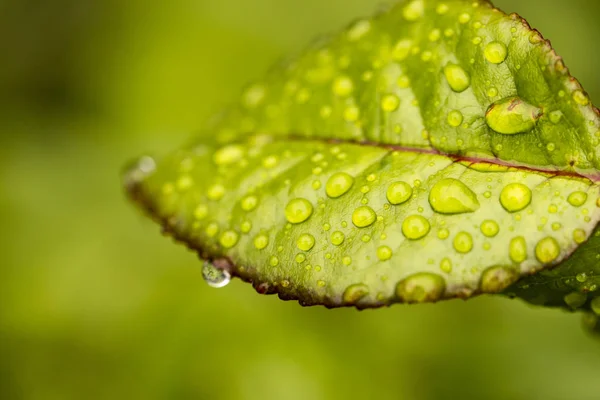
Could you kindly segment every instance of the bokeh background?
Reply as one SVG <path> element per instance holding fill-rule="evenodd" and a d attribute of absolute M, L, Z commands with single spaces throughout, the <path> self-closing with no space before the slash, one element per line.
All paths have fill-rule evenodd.
<path fill-rule="evenodd" d="M 411 399 L 600 399 L 600 343 L 580 330 L 580 315 L 530 307 L 522 302 L 488 297 L 420 306 L 400 306 L 372 311 L 311 309 L 255 293 L 251 286 L 235 281 L 221 290 L 204 285 L 197 256 L 161 237 L 158 228 L 125 201 L 120 185 L 120 169 L 128 160 L 147 151 L 162 153 L 179 145 L 211 115 L 237 96 L 244 84 L 260 76 L 279 57 L 298 51 L 316 35 L 339 29 L 358 16 L 369 15 L 379 8 L 378 0 L 0 0 L 0 399 Z M 599 2 L 590 0 L 496 0 L 498 7 L 522 14 L 549 39 L 596 102 L 600 102 Z"/>

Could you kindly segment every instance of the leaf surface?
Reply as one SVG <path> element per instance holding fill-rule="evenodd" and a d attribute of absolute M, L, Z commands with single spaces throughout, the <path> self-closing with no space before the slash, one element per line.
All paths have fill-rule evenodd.
<path fill-rule="evenodd" d="M 340 34 L 314 44 L 300 56 L 274 68 L 263 80 L 246 88 L 238 104 L 211 122 L 194 143 L 158 161 L 143 157 L 125 175 L 128 193 L 171 233 L 221 270 L 253 283 L 258 292 L 271 293 L 309 305 L 375 307 L 397 302 L 421 302 L 505 291 L 508 295 L 564 307 L 566 294 L 549 284 L 554 275 L 566 278 L 584 259 L 590 280 L 598 266 L 598 239 L 593 234 L 600 218 L 599 155 L 600 119 L 585 93 L 543 37 L 516 15 L 507 16 L 486 2 L 415 0 L 401 3 L 374 18 L 358 20 Z M 589 281 L 587 289 L 574 285 L 572 292 L 595 292 Z M 590 308 L 593 296 L 588 294 L 578 307 Z"/>

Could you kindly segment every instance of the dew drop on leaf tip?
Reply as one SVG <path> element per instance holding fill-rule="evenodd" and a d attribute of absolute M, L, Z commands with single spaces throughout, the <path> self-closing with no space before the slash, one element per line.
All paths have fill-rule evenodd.
<path fill-rule="evenodd" d="M 203 278 L 207 284 L 211 287 L 216 288 L 220 288 L 224 287 L 230 283 L 231 279 L 231 274 L 227 271 L 223 269 L 218 268 L 210 262 L 207 261 L 203 263 L 202 274 Z"/>

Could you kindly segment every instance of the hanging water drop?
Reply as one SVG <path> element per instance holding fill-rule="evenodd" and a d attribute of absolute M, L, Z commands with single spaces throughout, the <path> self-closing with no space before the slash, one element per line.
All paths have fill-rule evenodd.
<path fill-rule="evenodd" d="M 442 298 L 445 292 L 445 282 L 443 278 L 437 274 L 427 273 L 417 273 L 405 279 L 399 283 L 396 288 L 396 294 L 401 301 L 407 303 L 415 303 L 434 302 Z"/>
<path fill-rule="evenodd" d="M 210 287 L 217 288 L 221 288 L 225 286 L 231 281 L 231 275 L 226 269 L 218 268 L 209 261 L 205 261 L 203 265 L 202 272 L 202 276 L 205 281 Z"/>

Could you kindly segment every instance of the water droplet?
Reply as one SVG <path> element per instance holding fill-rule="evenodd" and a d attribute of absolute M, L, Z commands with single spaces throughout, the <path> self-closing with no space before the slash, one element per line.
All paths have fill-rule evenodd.
<path fill-rule="evenodd" d="M 564 301 L 567 306 L 574 310 L 581 307 L 582 306 L 586 303 L 587 299 L 587 295 L 583 293 L 574 291 L 564 296 Z"/>
<path fill-rule="evenodd" d="M 207 196 L 210 200 L 217 201 L 221 199 L 222 199 L 226 192 L 226 190 L 224 186 L 220 184 L 214 184 L 209 187 L 207 191 Z"/>
<path fill-rule="evenodd" d="M 548 143 L 546 147 L 546 148 L 549 152 L 553 152 L 554 151 L 556 147 L 554 143 Z"/>
<path fill-rule="evenodd" d="M 343 256 L 342 263 L 347 266 L 350 265 L 351 265 L 352 260 L 351 257 L 347 256 L 345 256 L 344 258 Z"/>
<path fill-rule="evenodd" d="M 306 233 L 301 235 L 300 236 L 297 241 L 297 246 L 300 250 L 305 251 L 309 251 L 314 247 L 315 243 L 315 239 L 313 235 Z"/>
<path fill-rule="evenodd" d="M 497 96 L 498 94 L 498 92 L 497 88 L 493 87 L 490 87 L 487 91 L 487 96 L 491 98 L 493 98 Z"/>
<path fill-rule="evenodd" d="M 589 99 L 586 94 L 583 91 L 579 90 L 575 90 L 573 94 L 573 100 L 578 104 L 583 106 L 587 106 L 589 103 Z"/>
<path fill-rule="evenodd" d="M 480 286 L 483 293 L 497 293 L 501 292 L 519 279 L 519 271 L 514 268 L 502 266 L 494 266 L 486 269 L 482 275 Z"/>
<path fill-rule="evenodd" d="M 398 79 L 397 81 L 397 85 L 401 88 L 409 88 L 410 86 L 410 80 L 406 75 L 401 75 Z"/>
<path fill-rule="evenodd" d="M 304 262 L 306 260 L 306 256 L 304 254 L 300 253 L 296 255 L 295 259 L 296 263 L 300 264 Z"/>
<path fill-rule="evenodd" d="M 520 97 L 509 97 L 500 100 L 490 105 L 486 112 L 485 118 L 488 126 L 496 132 L 503 134 L 513 134 L 529 132 L 536 126 L 538 120 L 542 114 L 541 109 L 525 102 Z"/>
<path fill-rule="evenodd" d="M 367 285 L 363 284 L 354 284 L 347 287 L 343 294 L 343 299 L 344 303 L 349 304 L 354 304 L 369 294 L 369 289 Z"/>
<path fill-rule="evenodd" d="M 557 110 L 549 113 L 549 117 L 550 121 L 554 124 L 558 124 L 561 120 L 563 115 L 561 111 Z"/>
<path fill-rule="evenodd" d="M 279 265 L 279 261 L 278 257 L 274 256 L 271 256 L 269 260 L 269 265 L 273 267 L 277 267 L 275 266 Z"/>
<path fill-rule="evenodd" d="M 456 214 L 472 212 L 476 211 L 480 206 L 475 193 L 463 183 L 456 179 L 450 178 L 446 178 L 437 182 L 430 191 L 429 196 L 429 202 L 431 206 L 436 212 L 444 214 Z"/>
<path fill-rule="evenodd" d="M 331 198 L 338 198 L 340 197 L 349 191 L 353 184 L 354 178 L 346 173 L 340 172 L 341 173 L 336 173 L 330 177 L 326 184 L 326 191 L 327 195 Z"/>
<path fill-rule="evenodd" d="M 231 278 L 230 273 L 226 270 L 221 268 L 217 268 L 216 266 L 206 260 L 203 265 L 202 271 L 202 275 L 204 280 L 210 287 L 217 288 L 221 288 L 225 286 L 230 282 Z"/>
<path fill-rule="evenodd" d="M 458 93 L 462 92 L 467 89 L 470 85 L 470 77 L 467 73 L 461 66 L 454 64 L 449 63 L 444 68 L 444 74 L 449 85 L 453 91 Z"/>
<path fill-rule="evenodd" d="M 213 156 L 213 160 L 216 165 L 229 165 L 234 163 L 240 160 L 244 157 L 245 151 L 244 147 L 240 145 L 228 145 L 221 148 L 215 152 Z"/>
<path fill-rule="evenodd" d="M 434 29 L 429 33 L 428 38 L 431 42 L 434 42 L 440 39 L 441 35 L 441 33 L 440 29 Z"/>
<path fill-rule="evenodd" d="M 194 212 L 194 217 L 199 220 L 205 219 L 208 214 L 208 208 L 206 205 L 202 204 L 201 204 L 197 206 Z"/>
<path fill-rule="evenodd" d="M 452 263 L 450 259 L 448 258 L 444 258 L 440 263 L 440 268 L 443 272 L 450 273 L 452 270 Z"/>
<path fill-rule="evenodd" d="M 215 237 L 217 234 L 219 230 L 219 226 L 215 223 L 213 222 L 208 225 L 205 230 L 206 234 L 210 237 Z"/>
<path fill-rule="evenodd" d="M 256 249 L 261 250 L 267 247 L 269 243 L 269 238 L 267 235 L 263 234 L 258 234 L 254 239 L 253 243 Z"/>
<path fill-rule="evenodd" d="M 390 259 L 392 257 L 393 253 L 391 248 L 387 246 L 379 246 L 377 250 L 377 255 L 378 259 L 382 261 L 386 261 Z"/>
<path fill-rule="evenodd" d="M 560 247 L 557 241 L 552 237 L 546 237 L 538 242 L 536 246 L 535 251 L 536 257 L 541 263 L 546 264 L 550 263 L 554 261 L 559 257 L 560 253 Z"/>
<path fill-rule="evenodd" d="M 586 282 L 588 278 L 586 273 L 584 272 L 583 272 L 576 275 L 576 280 L 581 283 L 582 283 Z"/>
<path fill-rule="evenodd" d="M 579 191 L 577 191 L 570 194 L 567 199 L 569 203 L 570 204 L 575 207 L 581 207 L 587 200 L 587 193 Z"/>
<path fill-rule="evenodd" d="M 527 259 L 527 250 L 526 241 L 524 237 L 520 236 L 512 239 L 509 246 L 509 255 L 512 261 L 516 263 L 521 263 Z"/>
<path fill-rule="evenodd" d="M 453 127 L 457 127 L 461 125 L 463 121 L 463 116 L 461 112 L 457 110 L 453 110 L 448 113 L 447 120 L 448 124 Z"/>
<path fill-rule="evenodd" d="M 532 198 L 532 194 L 530 189 L 526 186 L 522 184 L 518 183 L 511 183 L 503 188 L 500 197 L 500 202 L 503 207 L 508 211 L 512 213 L 522 210 L 528 206 L 531 202 Z"/>
<path fill-rule="evenodd" d="M 249 233 L 252 228 L 252 223 L 249 221 L 245 221 L 241 224 L 240 228 L 243 234 L 244 233 Z"/>
<path fill-rule="evenodd" d="M 487 61 L 494 64 L 499 64 L 505 61 L 507 57 L 508 53 L 506 45 L 500 42 L 494 41 L 487 44 L 484 50 L 484 55 Z"/>
<path fill-rule="evenodd" d="M 582 229 L 575 229 L 573 232 L 573 238 L 575 242 L 575 243 L 580 244 L 584 243 L 587 239 L 587 235 L 585 231 Z"/>
<path fill-rule="evenodd" d="M 332 88 L 334 94 L 340 97 L 344 97 L 348 96 L 352 93 L 354 89 L 354 85 L 352 81 L 349 77 L 345 76 L 339 76 L 334 80 Z"/>
<path fill-rule="evenodd" d="M 399 107 L 400 103 L 400 99 L 394 94 L 386 94 L 388 95 L 384 95 L 381 101 L 381 107 L 383 111 L 387 112 L 391 112 L 396 111 Z"/>
<path fill-rule="evenodd" d="M 365 18 L 364 20 L 360 20 L 354 23 L 350 28 L 347 33 L 348 40 L 352 41 L 356 41 L 360 39 L 368 33 L 371 29 L 371 22 Z"/>
<path fill-rule="evenodd" d="M 468 13 L 463 13 L 459 15 L 459 23 L 464 24 L 468 23 L 470 21 L 471 17 Z"/>
<path fill-rule="evenodd" d="M 266 96 L 266 89 L 264 85 L 258 84 L 254 84 L 246 89 L 244 93 L 243 92 L 242 102 L 245 107 L 250 109 L 258 107 L 263 101 Z"/>
<path fill-rule="evenodd" d="M 348 106 L 344 111 L 344 119 L 349 122 L 355 122 L 359 119 L 360 115 L 360 110 L 358 107 L 354 106 Z"/>
<path fill-rule="evenodd" d="M 258 199 L 256 196 L 252 195 L 247 195 L 249 196 L 244 197 L 241 202 L 241 207 L 244 211 L 248 211 L 248 212 L 253 210 L 257 207 L 258 203 Z"/>
<path fill-rule="evenodd" d="M 471 251 L 473 247 L 473 242 L 471 234 L 467 232 L 459 232 L 455 237 L 453 243 L 454 248 L 457 252 L 465 254 Z"/>
<path fill-rule="evenodd" d="M 448 238 L 450 234 L 449 230 L 445 228 L 443 228 L 439 230 L 437 235 L 439 239 L 444 240 Z"/>
<path fill-rule="evenodd" d="M 263 167 L 269 169 L 274 168 L 277 164 L 279 160 L 277 156 L 271 155 L 266 157 L 265 157 L 262 162 Z"/>
<path fill-rule="evenodd" d="M 481 225 L 480 229 L 483 234 L 488 237 L 494 237 L 498 234 L 499 230 L 499 226 L 497 222 L 493 220 L 485 220 Z"/>
<path fill-rule="evenodd" d="M 429 221 L 425 218 L 419 215 L 411 215 L 404 220 L 402 224 L 402 232 L 406 238 L 413 240 L 417 240 L 422 238 L 426 236 L 430 230 L 430 226 Z"/>
<path fill-rule="evenodd" d="M 423 0 L 413 0 L 405 6 L 403 10 L 402 9 L 402 14 L 405 20 L 410 21 L 415 21 L 422 17 L 424 13 L 424 5 Z"/>
<path fill-rule="evenodd" d="M 597 315 L 600 315 L 600 297 L 595 297 L 591 302 L 591 308 L 593 312 Z"/>
<path fill-rule="evenodd" d="M 220 244 L 226 249 L 234 247 L 237 243 L 239 239 L 239 234 L 236 232 L 231 230 L 227 230 L 222 233 L 219 240 Z"/>
<path fill-rule="evenodd" d="M 396 294 L 401 301 L 407 303 L 415 303 L 434 302 L 442 298 L 445 292 L 445 281 L 441 276 L 430 273 L 417 273 L 405 279 L 399 283 L 396 288 Z"/>
<path fill-rule="evenodd" d="M 336 231 L 331 234 L 331 243 L 336 246 L 342 245 L 341 244 L 344 242 L 345 238 L 345 234 L 339 231 Z"/>
<path fill-rule="evenodd" d="M 412 190 L 411 186 L 407 183 L 402 181 L 398 181 L 393 183 L 388 187 L 386 195 L 388 201 L 393 205 L 398 205 L 403 203 L 407 201 L 412 195 Z"/>
<path fill-rule="evenodd" d="M 352 221 L 354 225 L 360 228 L 364 228 L 372 225 L 375 221 L 377 216 L 375 212 L 371 207 L 367 206 L 362 206 L 355 209 L 352 216 Z"/>
<path fill-rule="evenodd" d="M 313 207 L 311 203 L 307 200 L 303 198 L 297 198 L 290 201 L 287 205 L 285 209 L 285 214 L 286 218 L 289 222 L 293 224 L 297 224 L 301 223 L 305 221 L 311 216 L 313 211 Z"/>
<path fill-rule="evenodd" d="M 443 15 L 447 13 L 449 9 L 449 6 L 443 3 L 440 3 L 436 8 L 436 13 L 440 15 Z"/>

